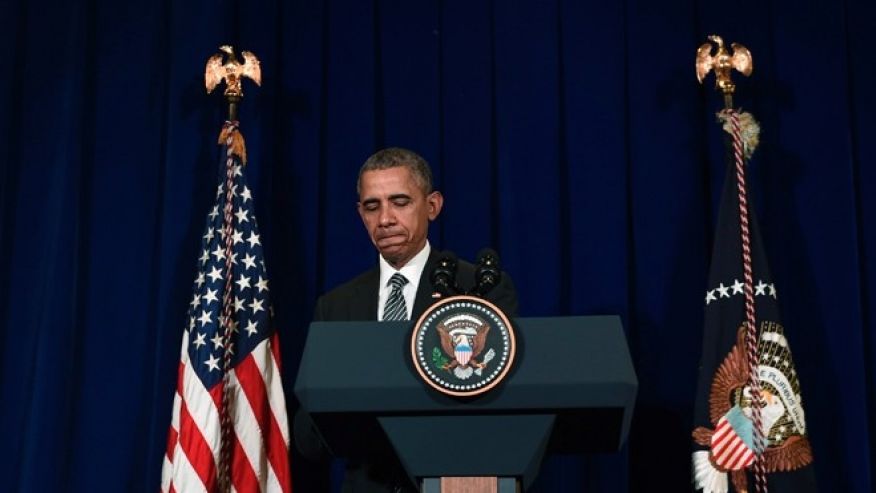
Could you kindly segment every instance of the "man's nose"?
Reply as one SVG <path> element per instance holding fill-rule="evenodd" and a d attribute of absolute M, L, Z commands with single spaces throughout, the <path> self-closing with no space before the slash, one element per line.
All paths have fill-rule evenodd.
<path fill-rule="evenodd" d="M 395 224 L 396 220 L 390 208 L 382 208 L 380 213 L 379 220 L 381 226 L 389 226 Z"/>

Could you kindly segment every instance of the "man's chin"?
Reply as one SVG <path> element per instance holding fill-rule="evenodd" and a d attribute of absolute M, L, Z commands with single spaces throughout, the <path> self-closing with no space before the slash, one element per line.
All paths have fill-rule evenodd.
<path fill-rule="evenodd" d="M 380 248 L 379 251 L 381 255 L 386 261 L 392 265 L 397 267 L 404 262 L 408 260 L 406 257 L 407 252 L 405 249 L 398 246 Z"/>

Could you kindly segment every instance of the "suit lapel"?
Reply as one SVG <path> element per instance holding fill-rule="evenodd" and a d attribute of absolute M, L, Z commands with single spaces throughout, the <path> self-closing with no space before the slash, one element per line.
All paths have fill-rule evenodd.
<path fill-rule="evenodd" d="M 439 255 L 436 249 L 432 248 L 425 266 L 421 275 L 414 302 L 411 319 L 415 321 L 419 318 L 422 313 L 433 303 L 432 295 L 434 290 L 429 278 Z"/>

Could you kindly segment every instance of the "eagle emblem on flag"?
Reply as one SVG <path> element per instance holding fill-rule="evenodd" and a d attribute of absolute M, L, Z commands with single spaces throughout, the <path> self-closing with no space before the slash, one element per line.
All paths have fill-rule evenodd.
<path fill-rule="evenodd" d="M 745 330 L 740 327 L 736 343 L 718 368 L 712 380 L 709 402 L 710 420 L 715 428 L 697 427 L 692 434 L 696 444 L 710 448 L 694 453 L 694 473 L 696 483 L 706 491 L 727 491 L 728 473 L 736 491 L 747 491 L 746 468 L 751 465 L 758 451 L 754 448 L 750 390 L 748 386 L 748 362 L 744 344 Z M 767 473 L 795 470 L 812 462 L 812 452 L 806 433 L 805 417 L 800 397 L 799 383 L 782 326 L 778 323 L 765 321 L 761 326 L 758 360 L 758 370 L 761 381 L 763 406 L 761 410 L 762 428 L 767 446 L 763 456 Z"/>

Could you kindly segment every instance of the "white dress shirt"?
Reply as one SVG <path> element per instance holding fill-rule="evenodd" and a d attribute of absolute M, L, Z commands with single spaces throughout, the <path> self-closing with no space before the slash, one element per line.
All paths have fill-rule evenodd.
<path fill-rule="evenodd" d="M 418 286 L 424 269 L 431 251 L 430 245 L 427 239 L 425 247 L 400 269 L 397 270 L 392 266 L 379 254 L 380 277 L 377 319 L 382 322 L 385 304 L 391 292 L 390 278 L 396 273 L 402 274 L 409 282 L 403 286 L 402 291 L 405 300 L 407 311 L 407 319 L 410 320 Z"/>

